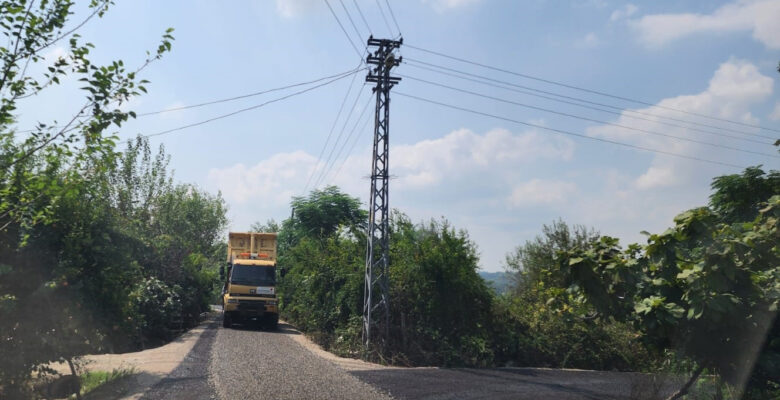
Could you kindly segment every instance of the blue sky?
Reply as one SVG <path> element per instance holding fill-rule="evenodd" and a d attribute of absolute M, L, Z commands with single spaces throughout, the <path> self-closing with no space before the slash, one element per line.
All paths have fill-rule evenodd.
<path fill-rule="evenodd" d="M 408 60 L 422 61 L 498 80 L 628 109 L 612 115 L 462 80 L 403 64 L 395 71 L 407 78 L 393 90 L 525 122 L 608 140 L 741 166 L 761 164 L 768 168 L 780 169 L 779 158 L 725 149 L 712 144 L 777 155 L 770 144 L 776 132 L 702 118 L 668 109 L 672 108 L 780 130 L 780 102 L 777 67 L 780 56 L 780 0 L 622 2 L 602 0 L 579 1 L 409 0 L 390 1 L 406 44 L 545 79 L 646 101 L 667 109 L 625 102 L 453 61 L 404 46 L 400 53 Z M 418 220 L 446 217 L 458 228 L 467 229 L 480 248 L 482 268 L 489 271 L 501 270 L 505 254 L 540 231 L 542 225 L 560 217 L 569 223 L 584 224 L 628 242 L 643 240 L 640 231 L 662 231 L 680 211 L 706 203 L 711 178 L 740 169 L 623 147 L 446 108 L 393 94 L 391 114 L 391 205 Z M 166 27 L 175 27 L 173 52 L 144 71 L 150 93 L 123 106 L 141 113 L 235 96 L 319 78 L 354 69 L 360 60 L 323 0 L 291 0 L 236 2 L 120 0 L 104 18 L 91 21 L 80 34 L 97 46 L 92 55 L 97 63 L 120 58 L 130 66 L 142 64 L 146 50 L 154 49 Z M 289 217 L 289 198 L 302 195 L 350 83 L 350 76 L 311 92 L 235 116 L 150 139 L 171 154 L 177 180 L 222 193 L 230 207 L 231 230 L 245 230 L 252 222 Z M 367 195 L 372 127 L 360 125 L 320 185 L 334 184 L 365 201 Z M 117 131 L 122 138 L 158 132 L 258 104 L 296 89 L 216 105 L 140 118 Z M 78 86 L 71 81 L 22 105 L 18 126 L 27 127 L 38 121 L 63 120 L 74 111 L 73 96 Z M 537 107 L 707 143 L 695 143 L 574 119 L 435 87 L 410 78 L 424 79 Z M 358 38 L 338 0 L 329 0 L 353 40 L 363 48 L 367 31 L 352 0 L 343 0 L 362 36 Z M 387 29 L 375 0 L 357 0 L 375 37 L 395 35 Z M 345 107 L 357 104 L 342 142 L 371 94 L 360 71 Z M 668 118 L 716 126 L 702 132 Z M 53 47 L 46 56 L 52 60 L 64 51 Z M 342 128 L 345 110 L 330 143 Z"/>

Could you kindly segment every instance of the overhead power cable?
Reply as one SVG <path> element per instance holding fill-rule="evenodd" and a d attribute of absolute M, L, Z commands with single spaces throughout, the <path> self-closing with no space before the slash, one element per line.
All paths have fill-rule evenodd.
<path fill-rule="evenodd" d="M 369 122 L 371 121 L 370 115 L 366 118 L 364 123 L 355 137 L 351 146 L 347 154 L 331 179 L 331 182 L 335 181 L 346 162 L 348 158 L 353 152 L 355 147 L 360 137 L 359 131 L 365 131 L 365 130 Z"/>
<path fill-rule="evenodd" d="M 698 132 L 766 145 L 769 142 L 748 138 L 752 136 L 772 139 L 771 137 L 710 125 L 634 110 L 619 107 L 607 104 L 547 91 L 514 83 L 467 72 L 422 61 L 407 58 L 403 61 L 409 66 L 461 79 L 511 91 L 584 108 L 640 120 L 648 121 L 663 125 L 687 129 Z M 677 121 L 692 125 L 712 128 L 741 134 L 743 136 L 737 136 L 721 132 L 670 123 L 662 120 Z M 608 108 L 617 111 L 612 111 L 590 106 L 585 104 Z M 646 116 L 650 118 L 639 117 L 633 114 Z M 546 96 L 538 93 L 546 94 L 554 97 Z M 468 77 L 474 77 L 479 79 L 473 79 Z M 524 90 L 514 89 L 519 88 Z M 568 101 L 563 99 L 573 100 Z"/>
<path fill-rule="evenodd" d="M 214 117 L 194 123 L 154 133 L 140 136 L 150 137 L 161 136 L 174 132 L 201 125 L 218 120 L 222 119 L 248 111 L 254 110 L 276 102 L 280 101 L 302 94 L 330 84 L 353 74 L 357 74 L 361 69 L 358 69 L 337 77 L 320 84 L 294 92 L 290 94 L 277 98 L 249 107 Z"/>
<path fill-rule="evenodd" d="M 269 93 L 311 84 L 315 83 L 354 72 L 357 72 L 358 69 L 353 69 L 351 70 L 313 80 L 289 85 L 260 91 L 238 96 L 220 99 L 196 104 L 165 109 L 156 111 L 141 113 L 137 114 L 138 117 L 160 114 L 169 112 L 178 111 L 210 105 L 233 101 L 261 95 Z"/>
<path fill-rule="evenodd" d="M 308 188 L 315 173 L 319 170 L 320 166 L 320 162 L 322 158 L 323 154 L 329 143 L 336 126 L 340 118 L 342 112 L 356 79 L 357 75 L 358 74 L 354 74 L 347 91 L 342 101 L 336 116 L 332 124 L 325 142 L 322 147 L 318 156 L 317 157 L 317 161 L 314 168 L 309 175 L 305 186 L 303 190 L 304 195 L 308 189 Z"/>
<path fill-rule="evenodd" d="M 370 35 L 373 35 L 372 29 L 370 27 L 361 9 L 358 4 L 357 0 L 353 0 L 353 2 L 366 28 L 369 32 Z"/>
<path fill-rule="evenodd" d="M 339 0 L 340 3 L 347 16 L 349 21 L 356 33 L 358 38 L 359 39 L 363 36 L 362 35 L 358 29 L 352 18 L 350 13 L 346 7 L 343 1 L 344 0 Z M 357 42 L 360 43 L 360 40 Z"/>
<path fill-rule="evenodd" d="M 379 0 L 376 0 L 376 3 L 381 15 L 390 35 L 391 35 L 392 37 L 393 33 L 392 29 L 384 12 L 380 2 Z"/>
<path fill-rule="evenodd" d="M 333 164 L 328 172 L 324 175 L 322 183 L 329 181 L 326 179 L 330 172 L 338 161 L 344 149 L 356 131 L 359 124 L 363 118 L 370 102 L 371 98 L 369 100 L 366 104 L 358 117 L 355 122 L 349 134 L 343 142 L 341 147 L 337 153 Z M 349 153 L 344 157 L 348 157 Z"/>
<path fill-rule="evenodd" d="M 513 101 L 476 92 L 422 79 L 413 77 L 406 75 L 398 75 L 404 78 L 455 91 L 493 100 L 522 107 L 572 118 L 638 132 L 657 136 L 661 136 L 684 141 L 741 152 L 759 155 L 767 157 L 780 158 L 780 155 L 760 152 L 704 141 L 673 135 L 662 133 L 626 125 L 609 122 L 578 115 L 567 113 L 536 106 Z"/>
<path fill-rule="evenodd" d="M 614 144 L 625 147 L 687 159 L 702 162 L 731 167 L 739 169 L 743 169 L 746 167 L 721 161 L 707 159 L 646 147 L 604 138 L 593 137 L 578 133 L 565 130 L 548 127 L 501 116 L 458 106 L 396 91 L 395 94 L 402 96 L 452 109 L 515 123 L 560 134 L 578 137 L 590 140 Z"/>
<path fill-rule="evenodd" d="M 398 32 L 399 37 L 402 36 L 401 30 L 390 4 L 389 0 L 385 0 L 388 9 L 392 19 Z"/>
<path fill-rule="evenodd" d="M 357 105 L 360 98 L 360 93 L 359 91 L 343 123 L 338 135 L 329 153 L 324 167 L 320 172 L 314 182 L 314 188 L 318 187 L 324 177 L 326 171 L 329 172 L 329 166 L 331 162 L 334 152 L 338 146 L 351 118 L 351 117 L 355 110 Z M 369 101 L 371 98 L 369 95 Z"/>
<path fill-rule="evenodd" d="M 586 88 L 534 76 L 502 68 L 496 67 L 435 51 L 422 48 L 405 43 L 405 46 L 412 49 L 469 64 L 529 79 L 584 92 L 612 98 L 656 108 L 668 110 L 709 119 L 759 129 L 780 132 L 780 130 L 776 129 L 713 116 L 661 105 L 655 104 L 645 101 L 612 94 L 601 91 Z"/>
<path fill-rule="evenodd" d="M 328 0 L 325 1 L 331 13 L 347 38 L 349 42 L 361 60 L 363 59 L 363 55 L 353 41 L 351 37 L 346 30 L 344 26 L 331 6 Z"/>
<path fill-rule="evenodd" d="M 253 97 L 274 92 L 312 84 L 333 78 L 340 77 L 358 72 L 362 69 L 356 68 L 350 70 L 316 79 L 308 81 L 265 90 L 251 93 L 243 95 L 226 98 L 195 104 L 142 113 L 138 113 L 136 117 L 143 117 L 165 113 L 179 111 L 227 102 Z M 15 132 L 19 133 L 24 133 L 36 131 L 38 129 L 28 129 Z M 62 126 L 49 126 L 48 128 L 59 128 Z"/>

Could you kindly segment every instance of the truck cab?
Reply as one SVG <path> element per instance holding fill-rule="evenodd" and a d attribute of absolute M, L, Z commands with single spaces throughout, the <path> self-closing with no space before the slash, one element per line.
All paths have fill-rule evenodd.
<path fill-rule="evenodd" d="M 228 251 L 227 268 L 220 268 L 220 274 L 224 282 L 222 291 L 223 321 L 223 327 L 231 327 L 233 323 L 241 323 L 258 322 L 271 329 L 275 329 L 278 324 L 278 307 L 276 293 L 276 233 L 246 233 L 230 232 L 228 239 Z"/>

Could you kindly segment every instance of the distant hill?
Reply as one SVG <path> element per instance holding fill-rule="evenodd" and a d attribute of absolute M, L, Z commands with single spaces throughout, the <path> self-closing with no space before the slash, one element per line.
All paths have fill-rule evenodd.
<path fill-rule="evenodd" d="M 504 272 L 495 272 L 479 271 L 479 275 L 486 281 L 487 281 L 494 290 L 499 294 L 505 293 L 508 289 L 511 282 L 511 279 L 508 273 Z"/>

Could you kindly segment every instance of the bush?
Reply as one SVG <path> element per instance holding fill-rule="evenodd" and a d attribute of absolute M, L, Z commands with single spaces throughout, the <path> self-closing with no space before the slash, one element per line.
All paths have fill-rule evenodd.
<path fill-rule="evenodd" d="M 181 317 L 182 305 L 179 292 L 181 288 L 177 286 L 170 287 L 155 277 L 150 277 L 139 282 L 130 294 L 130 300 L 136 315 L 135 322 L 141 336 L 155 342 L 160 342 L 171 338 L 169 327 L 172 321 Z"/>

